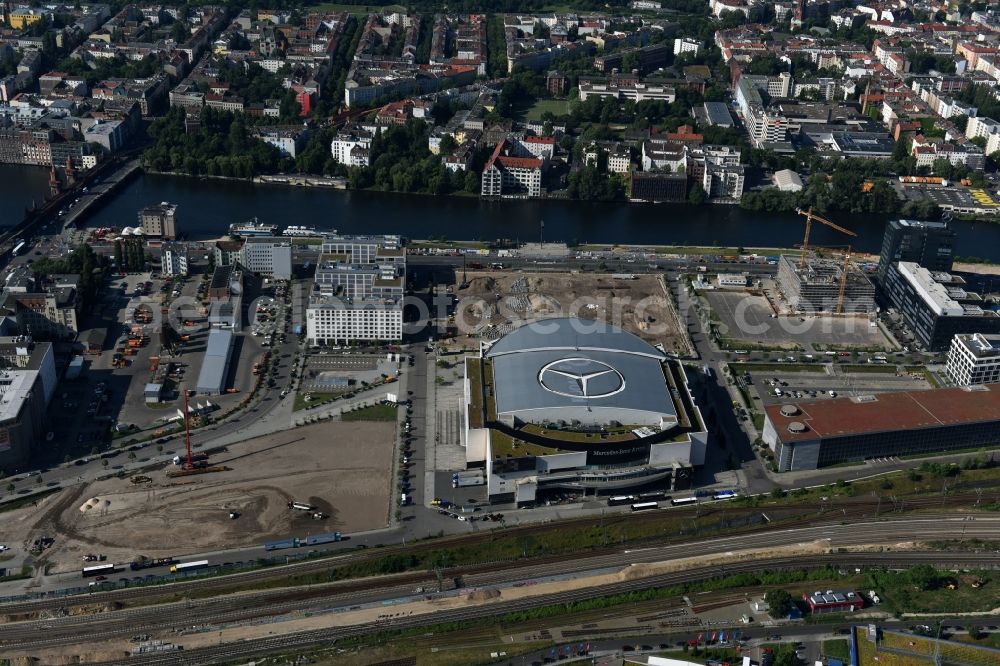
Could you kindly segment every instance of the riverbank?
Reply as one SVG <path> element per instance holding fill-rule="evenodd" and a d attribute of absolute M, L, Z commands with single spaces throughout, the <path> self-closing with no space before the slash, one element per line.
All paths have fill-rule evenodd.
<path fill-rule="evenodd" d="M 306 175 L 262 175 L 254 178 L 253 181 L 256 184 L 268 184 L 283 185 L 297 187 L 320 187 L 340 189 L 344 190 L 348 189 L 348 183 L 347 178 Z"/>
<path fill-rule="evenodd" d="M 308 226 L 349 234 L 400 234 L 410 238 L 427 239 L 439 245 L 463 239 L 482 247 L 499 239 L 514 244 L 538 241 L 543 231 L 545 241 L 559 241 L 575 247 L 652 246 L 684 248 L 685 253 L 731 254 L 742 247 L 751 253 L 768 254 L 751 248 L 787 248 L 802 240 L 803 218 L 793 213 L 750 212 L 735 206 L 694 206 L 686 204 L 628 204 L 553 200 L 483 201 L 473 195 L 438 197 L 324 187 L 260 186 L 248 180 L 166 176 L 141 171 L 91 212 L 83 224 L 89 227 L 134 225 L 138 210 L 165 200 L 178 205 L 178 230 L 191 240 L 205 240 L 225 236 L 231 223 L 241 223 L 255 217 L 264 222 Z M 956 221 L 955 254 L 1000 262 L 1000 225 Z M 853 215 L 848 218 L 830 217 L 859 235 L 851 241 L 855 252 L 879 252 L 888 215 Z M 844 245 L 844 236 L 818 224 L 813 228 L 812 241 L 817 247 Z"/>

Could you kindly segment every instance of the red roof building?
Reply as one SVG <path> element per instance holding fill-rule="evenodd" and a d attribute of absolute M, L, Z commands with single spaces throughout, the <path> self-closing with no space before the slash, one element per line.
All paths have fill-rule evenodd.
<path fill-rule="evenodd" d="M 967 387 L 946 388 L 923 391 L 897 392 L 819 400 L 792 404 L 766 406 L 763 441 L 775 451 L 779 471 L 803 470 L 868 459 L 991 446 L 1000 440 L 1000 383 Z"/>

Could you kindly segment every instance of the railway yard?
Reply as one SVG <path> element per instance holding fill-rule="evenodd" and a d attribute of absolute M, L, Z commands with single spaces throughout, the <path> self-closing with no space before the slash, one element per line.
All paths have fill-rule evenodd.
<path fill-rule="evenodd" d="M 942 521 L 939 517 L 911 516 L 881 522 L 859 521 L 852 525 L 826 524 L 703 540 L 700 544 L 663 545 L 636 550 L 604 549 L 567 561 L 562 558 L 543 558 L 525 565 L 515 563 L 457 567 L 446 571 L 445 586 L 424 571 L 385 577 L 372 582 L 352 581 L 300 588 L 267 590 L 146 607 L 139 589 L 105 593 L 83 601 L 76 609 L 68 599 L 14 605 L 7 609 L 9 623 L 0 626 L 0 638 L 9 657 L 45 653 L 48 664 L 95 663 L 174 664 L 181 656 L 175 652 L 120 659 L 134 646 L 134 635 L 183 645 L 185 664 L 208 664 L 242 656 L 258 656 L 271 649 L 289 650 L 341 637 L 362 635 L 426 623 L 430 612 L 435 623 L 478 618 L 532 607 L 540 602 L 562 603 L 718 576 L 718 567 L 711 555 L 726 562 L 727 574 L 755 570 L 764 564 L 773 570 L 834 565 L 839 567 L 908 566 L 924 562 L 947 562 L 949 567 L 992 567 L 1000 563 L 995 553 L 967 554 L 920 552 L 918 543 L 942 534 Z M 184 589 L 223 587 L 331 566 L 335 562 L 311 562 L 290 566 L 288 571 L 260 571 L 222 580 L 182 583 L 178 589 L 165 590 L 164 601 L 189 595 Z M 998 527 L 996 519 L 986 517 L 968 527 L 970 537 L 992 535 Z M 104 637 L 83 648 L 75 640 L 82 626 Z M 865 546 L 868 541 L 884 542 L 888 537 L 899 540 L 892 549 Z M 838 545 L 839 554 L 825 554 L 831 542 Z M 688 627 L 704 627 L 703 621 L 691 617 Z M 461 589 L 452 589 L 455 580 L 461 580 Z"/>

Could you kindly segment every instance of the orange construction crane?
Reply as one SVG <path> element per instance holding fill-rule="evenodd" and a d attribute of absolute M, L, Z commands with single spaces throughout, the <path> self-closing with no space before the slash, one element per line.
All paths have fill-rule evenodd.
<path fill-rule="evenodd" d="M 840 232 L 850 236 L 857 236 L 856 233 L 813 213 L 812 206 L 808 210 L 796 209 L 796 213 L 806 217 L 806 221 L 805 232 L 803 240 L 799 265 L 800 269 L 805 267 L 809 246 L 809 241 L 813 219 Z"/>
<path fill-rule="evenodd" d="M 846 288 L 848 278 L 852 247 L 849 245 L 845 254 L 845 259 L 839 287 L 837 303 L 835 309 L 835 314 L 841 314 L 843 310 Z"/>

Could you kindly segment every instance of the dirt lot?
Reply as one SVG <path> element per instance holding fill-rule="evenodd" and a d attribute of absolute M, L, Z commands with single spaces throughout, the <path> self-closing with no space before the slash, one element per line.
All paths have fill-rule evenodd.
<path fill-rule="evenodd" d="M 317 424 L 248 441 L 212 457 L 212 463 L 231 467 L 231 471 L 174 479 L 167 478 L 165 469 L 147 473 L 154 482 L 135 486 L 127 479 L 114 478 L 65 490 L 45 500 L 39 508 L 22 509 L 5 517 L 5 538 L 9 541 L 31 541 L 44 534 L 55 538 L 55 544 L 39 559 L 52 565 L 50 573 L 78 569 L 85 553 L 105 553 L 110 561 L 127 562 L 139 554 L 162 557 L 256 545 L 268 540 L 336 530 L 348 533 L 384 527 L 388 520 L 394 423 L 349 422 Z M 330 516 L 324 521 L 314 521 L 303 512 L 294 512 L 285 506 L 289 500 L 308 501 Z M 93 497 L 102 501 L 97 507 L 81 513 L 80 507 Z M 227 516 L 231 509 L 242 514 L 236 521 Z M 366 441 L 364 448 L 353 447 L 352 442 Z"/>
<path fill-rule="evenodd" d="M 685 354 L 690 351 L 691 345 L 685 329 L 679 324 L 673 305 L 666 296 L 659 275 L 638 274 L 635 279 L 617 279 L 608 274 L 576 273 L 469 272 L 468 287 L 455 292 L 459 300 L 455 314 L 459 331 L 474 336 L 497 337 L 526 321 L 556 316 L 573 316 L 585 319 L 601 319 L 619 326 L 653 343 L 662 343 L 667 350 Z"/>

